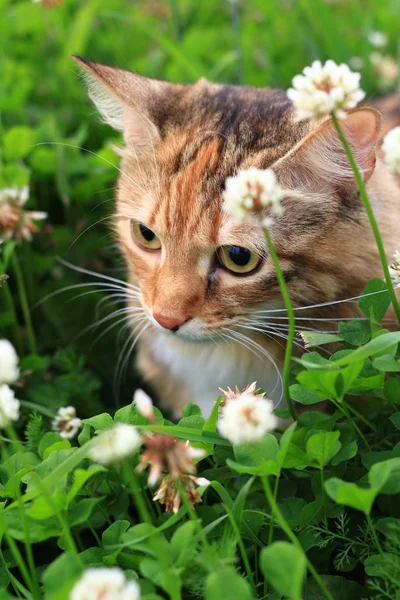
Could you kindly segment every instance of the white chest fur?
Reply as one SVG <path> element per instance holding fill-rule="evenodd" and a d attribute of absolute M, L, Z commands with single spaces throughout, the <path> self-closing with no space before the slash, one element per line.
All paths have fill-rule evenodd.
<path fill-rule="evenodd" d="M 208 416 L 216 399 L 220 393 L 219 388 L 236 387 L 241 389 L 254 381 L 267 392 L 267 396 L 273 401 L 276 408 L 282 400 L 282 386 L 281 375 L 283 350 L 279 345 L 272 343 L 264 336 L 257 337 L 257 342 L 264 350 L 272 355 L 272 360 L 268 360 L 261 350 L 246 348 L 237 342 L 224 340 L 201 342 L 191 342 L 157 332 L 156 331 L 150 342 L 150 348 L 154 359 L 164 365 L 168 370 L 188 391 L 188 400 L 198 405 L 201 409 L 204 417 Z"/>

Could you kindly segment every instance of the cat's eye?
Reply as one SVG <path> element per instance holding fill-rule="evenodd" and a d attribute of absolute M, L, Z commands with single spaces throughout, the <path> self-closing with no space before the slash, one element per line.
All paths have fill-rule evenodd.
<path fill-rule="evenodd" d="M 234 273 L 239 274 L 249 274 L 257 268 L 262 259 L 259 255 L 246 248 L 238 246 L 222 246 L 217 251 L 217 256 L 219 261 L 225 268 Z"/>
<path fill-rule="evenodd" d="M 137 221 L 131 221 L 131 230 L 133 239 L 141 246 L 146 249 L 153 250 L 159 250 L 161 247 L 161 241 L 152 230 L 143 224 Z"/>

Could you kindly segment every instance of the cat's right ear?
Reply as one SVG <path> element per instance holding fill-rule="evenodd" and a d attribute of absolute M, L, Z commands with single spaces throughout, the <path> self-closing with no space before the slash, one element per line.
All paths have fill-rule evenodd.
<path fill-rule="evenodd" d="M 89 95 L 99 111 L 104 121 L 115 129 L 123 132 L 126 145 L 131 148 L 139 155 L 153 150 L 160 138 L 160 129 L 165 118 L 166 110 L 181 86 L 148 78 L 123 70 L 86 60 L 75 55 L 74 59 L 80 67 L 89 90 Z"/>

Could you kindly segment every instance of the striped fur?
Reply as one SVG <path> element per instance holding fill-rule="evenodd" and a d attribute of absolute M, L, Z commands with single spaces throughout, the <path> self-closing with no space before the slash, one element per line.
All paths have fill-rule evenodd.
<path fill-rule="evenodd" d="M 271 231 L 294 305 L 302 307 L 357 296 L 371 277 L 382 275 L 373 237 L 344 152 L 329 120 L 320 123 L 296 122 L 292 108 L 284 92 L 216 84 L 202 80 L 190 87 L 149 80 L 127 72 L 84 61 L 83 66 L 91 80 L 97 81 L 91 91 L 104 119 L 125 133 L 126 147 L 122 150 L 121 174 L 117 186 L 115 227 L 128 267 L 130 281 L 140 286 L 141 302 L 151 325 L 139 342 L 138 365 L 141 372 L 157 392 L 163 404 L 178 413 L 183 404 L 194 400 L 208 413 L 220 387 L 244 385 L 256 378 L 278 404 L 281 397 L 279 377 L 274 368 L 265 364 L 265 352 L 278 364 L 283 355 L 282 339 L 274 335 L 241 329 L 244 319 L 257 319 L 262 327 L 269 320 L 254 313 L 260 309 L 278 309 L 282 307 L 281 296 L 272 264 L 266 250 L 263 233 L 255 219 L 238 226 L 221 210 L 222 194 L 226 177 L 251 166 L 274 168 L 278 178 L 287 190 L 284 215 L 277 220 Z M 389 255 L 396 249 L 399 223 L 398 189 L 394 180 L 375 157 L 380 125 L 379 113 L 369 108 L 363 108 L 347 116 L 344 126 L 368 188 Z M 218 265 L 214 252 L 221 245 L 245 246 L 263 256 L 262 266 L 248 276 L 235 276 Z M 162 252 L 146 252 L 132 241 L 130 219 L 139 220 L 153 230 L 162 242 Z M 346 318 L 355 314 L 354 303 L 341 303 L 302 312 L 311 318 Z M 175 335 L 160 329 L 152 317 L 153 312 L 188 321 Z M 247 335 L 253 345 L 250 349 L 225 338 L 227 329 Z"/>

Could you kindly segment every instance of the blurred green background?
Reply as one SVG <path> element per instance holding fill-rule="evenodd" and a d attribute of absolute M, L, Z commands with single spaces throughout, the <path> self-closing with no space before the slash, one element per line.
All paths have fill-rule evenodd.
<path fill-rule="evenodd" d="M 78 274 L 59 263 L 57 258 L 62 257 L 75 265 L 113 276 L 123 276 L 123 268 L 108 223 L 113 204 L 113 188 L 117 175 L 117 159 L 109 146 L 119 138 L 108 126 L 102 126 L 70 55 L 78 54 L 90 59 L 132 70 L 144 75 L 178 82 L 191 83 L 203 76 L 211 80 L 287 88 L 292 78 L 314 59 L 343 61 L 362 71 L 362 85 L 370 99 L 396 88 L 396 61 L 400 23 L 400 0 L 196 0 L 154 0 L 150 2 L 121 0 L 44 0 L 40 2 L 0 0 L 0 188 L 30 184 L 29 207 L 47 211 L 49 216 L 35 240 L 18 248 L 18 256 L 25 277 L 29 304 L 35 307 L 32 316 L 41 359 L 28 357 L 24 366 L 38 378 L 30 391 L 32 401 L 58 406 L 74 403 L 90 413 L 103 403 L 110 406 L 128 401 L 137 382 L 133 373 L 128 373 L 117 398 L 113 384 L 115 366 L 124 338 L 117 339 L 118 325 L 94 343 L 106 325 L 81 333 L 99 317 L 116 309 L 112 302 L 98 306 L 101 294 L 83 294 L 86 290 L 69 290 L 70 286 L 96 279 Z M 21 354 L 28 353 L 23 317 L 14 277 L 3 261 L 2 270 L 8 270 L 9 278 L 0 291 L 0 335 L 11 339 Z M 372 35 L 374 31 L 384 32 L 388 38 L 384 47 L 377 47 Z M 379 67 L 390 62 L 392 72 Z M 43 302 L 49 293 L 63 291 Z"/>

